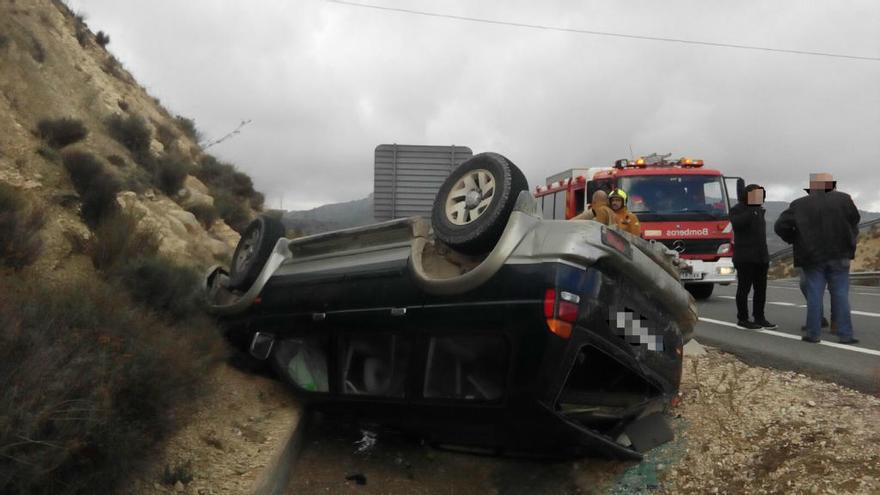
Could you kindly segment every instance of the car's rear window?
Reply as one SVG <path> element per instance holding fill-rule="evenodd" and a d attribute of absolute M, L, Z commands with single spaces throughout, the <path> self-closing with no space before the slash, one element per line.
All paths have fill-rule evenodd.
<path fill-rule="evenodd" d="M 434 399 L 452 399 L 474 401 L 491 401 L 500 399 L 503 394 L 505 373 L 508 363 L 507 346 L 502 336 L 480 335 L 464 335 L 460 336 L 435 337 L 430 339 L 426 364 L 426 371 L 423 392 L 425 398 Z"/>

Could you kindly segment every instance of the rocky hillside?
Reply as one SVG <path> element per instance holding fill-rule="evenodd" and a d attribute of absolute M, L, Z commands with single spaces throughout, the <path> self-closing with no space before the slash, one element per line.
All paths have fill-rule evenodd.
<path fill-rule="evenodd" d="M 764 206 L 766 211 L 765 217 L 767 226 L 766 227 L 768 246 L 769 252 L 773 253 L 789 246 L 775 234 L 773 226 L 776 220 L 783 211 L 788 208 L 790 203 L 778 201 L 767 201 Z M 880 218 L 880 213 L 859 210 L 861 217 L 861 222 L 866 222 Z"/>
<path fill-rule="evenodd" d="M 851 272 L 874 271 L 880 271 L 880 224 L 875 224 L 869 229 L 862 231 L 859 237 L 855 259 L 851 262 Z M 770 267 L 769 276 L 774 279 L 797 277 L 797 273 L 793 265 L 793 260 L 790 256 L 772 262 Z"/>
<path fill-rule="evenodd" d="M 165 469 L 162 455 L 175 433 L 191 424 L 204 401 L 218 401 L 217 389 L 227 385 L 224 363 L 230 352 L 213 320 L 204 315 L 200 271 L 207 265 L 228 260 L 241 232 L 264 203 L 248 175 L 202 151 L 194 121 L 170 113 L 143 89 L 110 51 L 110 34 L 91 30 L 82 16 L 72 12 L 59 0 L 0 0 L 0 353 L 0 493 L 12 495 L 101 494 L 131 493 L 131 480 L 137 478 L 169 488 L 188 479 L 177 469 Z M 266 381 L 248 385 L 263 399 Z M 236 412 L 244 417 L 256 416 L 244 402 Z M 254 465 L 264 463 L 258 448 L 254 448 Z"/>
<path fill-rule="evenodd" d="M 160 252 L 192 265 L 204 265 L 228 257 L 238 238 L 237 232 L 262 205 L 262 196 L 254 191 L 250 178 L 201 151 L 193 121 L 170 113 L 138 83 L 110 51 L 110 34 L 91 31 L 82 16 L 76 15 L 59 0 L 4 1 L 0 3 L 0 181 L 34 193 L 47 213 L 43 255 L 37 266 L 50 270 L 74 252 L 76 244 L 90 235 L 81 210 L 94 207 L 95 182 L 90 177 L 99 176 L 104 195 L 115 195 L 119 206 L 139 216 L 141 225 L 156 230 L 161 238 Z M 87 178 L 73 176 L 84 167 L 90 171 Z"/>

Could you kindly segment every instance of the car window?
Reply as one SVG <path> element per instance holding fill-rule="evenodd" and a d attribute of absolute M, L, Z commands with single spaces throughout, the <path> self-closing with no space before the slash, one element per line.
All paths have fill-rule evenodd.
<path fill-rule="evenodd" d="M 389 334 L 368 334 L 366 335 L 343 335 L 342 342 L 341 376 L 343 381 L 341 389 L 344 394 L 381 396 L 403 398 L 405 393 L 406 374 L 411 348 L 409 341 L 397 335 Z"/>
<path fill-rule="evenodd" d="M 276 342 L 273 357 L 278 363 L 279 372 L 285 373 L 290 382 L 307 391 L 314 392 L 329 392 L 328 380 L 327 353 L 328 346 L 326 338 L 309 337 L 307 338 L 294 338 L 281 340 Z"/>
<path fill-rule="evenodd" d="M 467 336 L 432 337 L 429 344 L 423 393 L 425 398 L 454 399 L 472 401 L 493 401 L 501 398 L 504 390 L 504 378 L 508 363 L 507 346 L 502 336 L 493 336 L 467 335 Z"/>

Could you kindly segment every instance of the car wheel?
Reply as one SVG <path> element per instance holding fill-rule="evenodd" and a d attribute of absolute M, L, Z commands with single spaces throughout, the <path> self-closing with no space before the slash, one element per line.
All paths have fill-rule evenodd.
<path fill-rule="evenodd" d="M 703 300 L 708 299 L 711 295 L 714 288 L 714 284 L 686 284 L 685 287 L 692 295 L 695 299 L 699 300 Z"/>
<path fill-rule="evenodd" d="M 514 164 L 501 155 L 494 153 L 481 153 L 464 162 L 452 172 L 442 185 L 436 197 L 432 212 L 432 225 L 437 238 L 454 249 L 469 254 L 490 252 L 501 235 L 520 192 L 529 188 L 526 178 Z"/>
<path fill-rule="evenodd" d="M 235 289 L 247 289 L 255 281 L 279 238 L 284 236 L 285 230 L 281 221 L 275 218 L 262 215 L 251 222 L 243 233 L 233 255 L 229 279 L 229 287 Z"/>

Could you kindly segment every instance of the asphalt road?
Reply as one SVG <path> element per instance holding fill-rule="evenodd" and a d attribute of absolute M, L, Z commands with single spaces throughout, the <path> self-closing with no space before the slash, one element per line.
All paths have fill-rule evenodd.
<path fill-rule="evenodd" d="M 717 285 L 711 299 L 698 302 L 700 318 L 694 337 L 701 343 L 717 347 L 737 355 L 749 363 L 779 369 L 796 371 L 876 395 L 880 394 L 880 288 L 852 286 L 850 290 L 850 301 L 855 337 L 861 341 L 855 346 L 838 344 L 836 335 L 830 334 L 827 328 L 823 330 L 821 344 L 812 344 L 800 341 L 801 327 L 805 322 L 805 301 L 795 281 L 771 281 L 768 286 L 766 314 L 768 320 L 779 325 L 775 330 L 744 330 L 736 327 L 735 284 L 725 287 Z M 824 305 L 827 318 L 831 307 L 827 292 Z"/>

